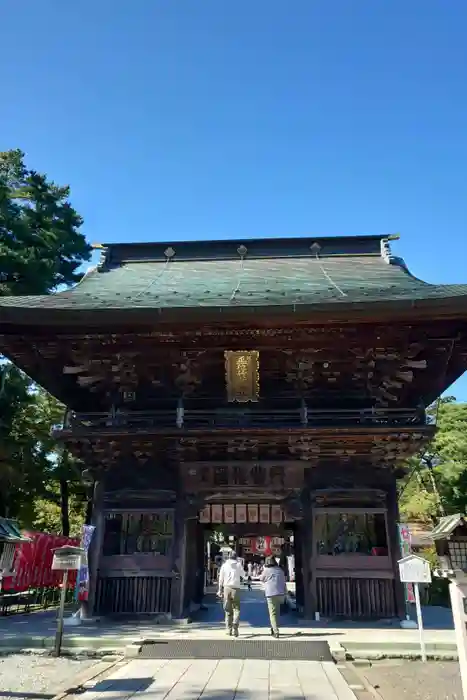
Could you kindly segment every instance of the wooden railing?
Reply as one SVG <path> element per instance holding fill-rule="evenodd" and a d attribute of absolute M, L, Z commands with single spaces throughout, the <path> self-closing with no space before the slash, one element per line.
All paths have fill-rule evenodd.
<path fill-rule="evenodd" d="M 135 432 L 150 432 L 154 430 L 170 428 L 179 430 L 223 428 L 279 428 L 308 427 L 397 426 L 412 426 L 429 424 L 424 413 L 413 409 L 376 409 L 350 410 L 314 409 L 298 407 L 294 409 L 247 408 L 229 409 L 166 409 L 155 411 L 119 411 L 112 413 L 68 413 L 66 421 L 60 429 L 81 432 L 116 432 L 130 429 Z"/>
<path fill-rule="evenodd" d="M 103 578 L 99 577 L 97 582 L 96 599 L 96 615 L 140 615 L 169 613 L 171 609 L 172 578 L 157 576 L 132 576 L 122 577 Z"/>
<path fill-rule="evenodd" d="M 349 619 L 376 619 L 396 617 L 395 588 L 394 579 L 388 578 L 381 579 L 369 578 L 364 579 L 341 577 L 337 578 L 317 578 L 317 609 L 321 616 L 331 618 L 341 617 Z"/>

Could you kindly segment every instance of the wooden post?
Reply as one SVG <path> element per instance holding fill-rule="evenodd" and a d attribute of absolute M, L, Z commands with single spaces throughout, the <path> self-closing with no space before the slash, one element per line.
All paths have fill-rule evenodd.
<path fill-rule="evenodd" d="M 196 521 L 197 554 L 197 576 L 195 598 L 195 603 L 202 604 L 204 593 L 205 571 L 205 534 L 203 525 Z"/>
<path fill-rule="evenodd" d="M 185 592 L 184 590 L 185 603 L 184 607 L 195 601 L 196 593 L 196 575 L 198 563 L 197 556 L 197 536 L 196 521 L 192 518 L 185 520 L 186 538 L 185 569 Z"/>
<path fill-rule="evenodd" d="M 66 598 L 66 594 L 68 585 L 68 570 L 65 570 L 63 573 L 62 585 L 60 597 L 60 602 L 56 634 L 55 639 L 55 647 L 54 652 L 56 657 L 60 657 L 61 653 L 61 649 L 63 636 L 64 620 L 64 614 Z"/>
<path fill-rule="evenodd" d="M 465 580 L 457 581 L 454 578 L 449 585 L 450 596 L 458 653 L 463 699 L 467 700 L 467 636 L 466 615 L 464 605 L 467 592 L 467 588 Z"/>
<path fill-rule="evenodd" d="M 416 607 L 416 612 L 418 625 L 420 646 L 421 650 L 422 663 L 427 661 L 425 641 L 424 639 L 423 620 L 420 597 L 419 588 L 419 584 L 418 582 L 414 584 Z"/>
<path fill-rule="evenodd" d="M 304 615 L 305 619 L 312 619 L 314 615 L 316 603 L 314 592 L 314 588 L 316 584 L 314 573 L 311 568 L 312 554 L 313 550 L 312 513 L 310 494 L 307 489 L 302 495 L 303 518 L 300 524 L 301 529 L 302 551 L 303 589 L 303 597 Z"/>
<path fill-rule="evenodd" d="M 397 616 L 401 619 L 405 619 L 406 613 L 405 594 L 404 585 L 400 583 L 399 576 L 398 562 L 400 558 L 400 550 L 398 526 L 399 514 L 397 499 L 397 490 L 395 478 L 392 484 L 390 484 L 387 490 L 387 525 L 388 545 L 394 577 L 396 612 Z"/>
<path fill-rule="evenodd" d="M 303 537 L 302 528 L 302 524 L 300 520 L 295 520 L 294 525 L 294 553 L 295 573 L 296 599 L 297 607 L 300 611 L 303 610 L 304 602 L 304 596 L 303 565 L 303 550 L 302 543 Z"/>
<path fill-rule="evenodd" d="M 186 518 L 186 505 L 181 496 L 175 511 L 174 534 L 173 561 L 173 566 L 174 576 L 172 594 L 172 615 L 176 618 L 182 617 L 184 610 L 184 605 L 186 578 L 187 537 Z"/>

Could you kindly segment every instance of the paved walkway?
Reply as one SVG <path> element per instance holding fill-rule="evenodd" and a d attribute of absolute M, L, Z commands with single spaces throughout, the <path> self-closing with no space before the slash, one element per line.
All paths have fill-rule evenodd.
<path fill-rule="evenodd" d="M 151 639 L 225 639 L 222 605 L 212 597 L 207 596 L 207 609 L 196 614 L 192 624 L 156 624 L 150 620 L 116 621 L 105 620 L 97 624 L 84 624 L 78 627 L 65 627 L 64 646 L 86 649 L 119 649 L 135 642 Z M 368 658 L 367 650 L 377 653 L 400 650 L 402 654 L 415 653 L 419 650 L 419 638 L 417 629 L 406 630 L 399 627 L 398 621 L 386 622 L 319 622 L 301 620 L 293 614 L 283 616 L 281 623 L 281 634 L 283 638 L 295 640 L 326 639 L 332 647 L 333 653 L 340 645 L 358 658 Z M 0 648 L 25 649 L 52 645 L 56 629 L 56 612 L 42 613 L 0 617 Z M 241 637 L 252 639 L 270 639 L 269 621 L 263 593 L 256 585 L 252 592 L 242 590 L 242 605 L 240 629 Z M 447 654 L 456 649 L 454 632 L 449 627 L 450 610 L 424 608 L 425 635 L 428 651 L 438 655 L 442 647 Z"/>
<path fill-rule="evenodd" d="M 240 622 L 241 626 L 247 628 L 251 631 L 256 628 L 269 630 L 270 623 L 267 606 L 263 590 L 257 584 L 253 584 L 252 590 L 243 589 L 241 592 L 241 617 Z M 205 610 L 197 612 L 194 617 L 194 622 L 203 626 L 218 626 L 222 627 L 224 620 L 224 613 L 221 599 L 216 599 L 215 595 L 210 595 L 206 597 Z M 291 613 L 281 616 L 281 627 L 287 627 L 294 626 L 298 619 Z"/>
<path fill-rule="evenodd" d="M 212 661 L 204 660 L 138 660 L 131 662 L 116 672 L 109 678 L 80 695 L 80 700 L 125 700 L 132 697 L 136 700 L 230 700 L 355 700 L 355 696 L 334 664 L 303 661 L 285 661 L 229 660 Z"/>

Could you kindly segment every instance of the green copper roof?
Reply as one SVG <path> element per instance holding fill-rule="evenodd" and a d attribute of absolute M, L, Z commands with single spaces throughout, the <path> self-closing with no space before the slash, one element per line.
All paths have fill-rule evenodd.
<path fill-rule="evenodd" d="M 442 517 L 432 531 L 431 536 L 433 540 L 449 538 L 455 530 L 455 529 L 466 522 L 465 516 L 461 514 L 454 514 L 452 515 Z"/>
<path fill-rule="evenodd" d="M 467 285 L 432 285 L 419 280 L 411 275 L 401 260 L 391 255 L 388 240 L 382 236 L 341 238 L 260 239 L 247 241 L 225 241 L 147 244 L 118 244 L 105 247 L 101 264 L 87 274 L 77 286 L 71 290 L 48 296 L 0 297 L 0 321 L 11 321 L 19 310 L 38 308 L 51 315 L 56 311 L 156 309 L 211 308 L 216 310 L 249 307 L 269 307 L 364 304 L 389 301 L 437 300 L 464 297 L 467 305 Z"/>
<path fill-rule="evenodd" d="M 18 542 L 29 541 L 28 538 L 23 536 L 15 520 L 13 520 L 0 517 L 0 541 L 7 542 Z"/>

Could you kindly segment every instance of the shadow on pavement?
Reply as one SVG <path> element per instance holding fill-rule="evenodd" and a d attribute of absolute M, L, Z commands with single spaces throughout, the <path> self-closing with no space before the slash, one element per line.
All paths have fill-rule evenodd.
<path fill-rule="evenodd" d="M 4 697 L 11 698 L 16 698 L 19 700 L 50 700 L 55 697 L 55 693 L 48 694 L 24 692 L 24 691 L 19 692 L 7 691 L 0 691 L 0 698 Z"/>

